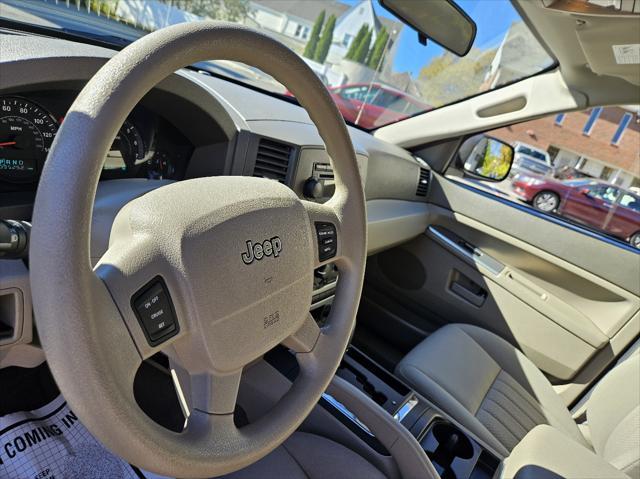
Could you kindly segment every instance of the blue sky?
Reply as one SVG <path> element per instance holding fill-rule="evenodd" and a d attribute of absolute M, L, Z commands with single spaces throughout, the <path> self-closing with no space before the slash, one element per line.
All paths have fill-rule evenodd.
<path fill-rule="evenodd" d="M 456 3 L 477 23 L 477 35 L 474 43 L 474 47 L 486 48 L 498 45 L 507 30 L 512 23 L 520 19 L 518 14 L 508 0 L 457 0 Z M 429 41 L 426 47 L 419 44 L 417 40 L 417 32 L 405 25 L 400 38 L 400 43 L 394 65 L 394 70 L 400 72 L 408 71 L 417 76 L 421 68 L 430 62 L 433 57 L 442 54 L 443 48 Z M 391 14 L 379 5 L 378 1 L 374 0 L 373 3 L 377 14 L 383 17 L 394 18 Z M 339 0 L 343 3 L 350 5 L 359 4 L 361 0 Z M 414 0 L 417 4 L 420 0 Z M 426 3 L 430 0 L 422 0 Z"/>

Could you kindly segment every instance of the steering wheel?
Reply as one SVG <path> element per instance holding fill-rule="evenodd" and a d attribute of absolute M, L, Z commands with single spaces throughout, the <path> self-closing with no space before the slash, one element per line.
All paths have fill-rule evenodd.
<path fill-rule="evenodd" d="M 366 252 L 366 218 L 364 194 L 354 150 L 342 118 L 323 84 L 298 56 L 277 41 L 248 28 L 209 22 L 176 25 L 147 35 L 118 53 L 88 82 L 71 107 L 55 139 L 44 168 L 35 202 L 30 258 L 33 301 L 39 336 L 52 372 L 62 394 L 90 432 L 110 450 L 132 464 L 160 474 L 181 477 L 208 477 L 228 473 L 254 463 L 282 443 L 311 411 L 335 373 L 352 332 L 363 281 Z M 255 66 L 285 85 L 305 108 L 318 129 L 333 162 L 336 187 L 334 196 L 325 205 L 302 201 L 289 189 L 276 181 L 245 177 L 214 177 L 180 181 L 152 191 L 122 207 L 113 224 L 109 248 L 94 269 L 90 262 L 90 225 L 95 194 L 104 159 L 117 132 L 131 110 L 153 86 L 183 66 L 210 59 L 232 60 Z M 294 351 L 301 371 L 289 390 L 266 416 L 238 429 L 233 418 L 242 369 L 280 343 Z M 164 351 L 185 379 L 181 384 L 189 414 L 183 433 L 175 433 L 156 424 L 137 405 L 133 391 L 134 377 L 141 361 L 160 351 Z M 331 261 L 335 261 L 341 275 L 327 326 L 319 328 L 308 312 L 312 295 L 313 269 Z"/>

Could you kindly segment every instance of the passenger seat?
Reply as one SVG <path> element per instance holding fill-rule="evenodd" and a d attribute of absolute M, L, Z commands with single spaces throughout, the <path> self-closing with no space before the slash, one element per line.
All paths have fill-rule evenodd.
<path fill-rule="evenodd" d="M 583 436 L 566 406 L 541 371 L 515 347 L 491 332 L 467 324 L 452 324 L 439 329 L 414 348 L 397 366 L 396 373 L 415 389 L 501 454 L 506 457 L 527 434 L 538 425 L 549 425 L 580 444 L 594 451 L 597 455 L 634 479 L 640 479 L 640 354 L 635 354 L 611 370 L 596 387 L 587 404 L 588 440 Z"/>

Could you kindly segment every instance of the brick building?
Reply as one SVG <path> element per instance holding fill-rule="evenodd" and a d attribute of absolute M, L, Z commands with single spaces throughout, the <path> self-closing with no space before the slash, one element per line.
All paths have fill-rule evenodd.
<path fill-rule="evenodd" d="M 640 188 L 640 122 L 638 107 L 598 107 L 589 110 L 556 115 L 526 122 L 492 131 L 492 135 L 509 143 L 517 141 L 548 151 L 556 168 L 567 166 L 576 169 L 578 174 L 601 179 L 626 188 Z"/>

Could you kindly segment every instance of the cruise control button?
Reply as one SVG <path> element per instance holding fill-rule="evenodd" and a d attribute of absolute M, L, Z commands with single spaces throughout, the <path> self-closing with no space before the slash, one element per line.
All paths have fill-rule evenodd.
<path fill-rule="evenodd" d="M 315 223 L 318 246 L 319 261 L 324 261 L 335 256 L 337 251 L 337 234 L 335 226 L 330 223 L 322 223 L 319 222 Z"/>
<path fill-rule="evenodd" d="M 330 245 L 334 245 L 336 241 L 335 237 L 326 237 L 322 239 L 320 243 L 323 246 Z"/>
<path fill-rule="evenodd" d="M 178 332 L 178 326 L 170 296 L 162 280 L 157 278 L 135 295 L 132 303 L 134 311 L 144 331 L 150 345 L 154 346 L 174 335 Z"/>

